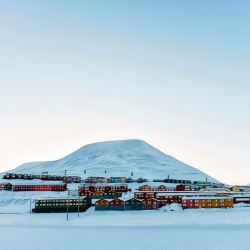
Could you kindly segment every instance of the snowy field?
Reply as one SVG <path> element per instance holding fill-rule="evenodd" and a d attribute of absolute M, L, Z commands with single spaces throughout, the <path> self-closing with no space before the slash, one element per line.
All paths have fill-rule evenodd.
<path fill-rule="evenodd" d="M 69 221 L 66 220 L 66 214 L 31 214 L 27 213 L 17 214 L 0 214 L 0 249 L 62 249 L 157 249 L 246 249 L 250 249 L 250 207 L 237 207 L 232 209 L 210 209 L 175 211 L 135 211 L 117 212 L 103 211 L 95 212 L 92 207 L 85 213 L 80 213 L 80 218 L 77 217 L 77 213 L 73 213 L 69 215 Z"/>
<path fill-rule="evenodd" d="M 66 220 L 66 214 L 30 214 L 30 201 L 33 208 L 35 199 L 39 198 L 58 197 L 67 197 L 67 192 L 16 192 L 2 191 L 0 194 L 0 249 L 9 250 L 45 250 L 82 250 L 80 249 L 89 250 L 114 250 L 118 249 L 145 250 L 172 250 L 181 249 L 186 250 L 241 249 L 250 249 L 250 207 L 247 207 L 239 205 L 233 208 L 227 209 L 197 209 L 183 210 L 177 205 L 173 205 L 164 209 L 151 211 L 94 211 L 93 207 L 89 209 L 84 213 L 80 213 L 79 219 L 76 213 L 69 213 L 69 221 Z M 130 184 L 130 187 L 134 190 L 138 188 L 139 184 Z M 77 188 L 77 184 L 70 184 L 69 187 L 72 190 Z M 12 183 L 24 183 L 24 181 L 17 180 L 13 180 Z M 127 193 L 126 198 L 132 197 L 133 193 Z M 41 181 L 28 181 L 28 183 L 37 183 Z"/>
<path fill-rule="evenodd" d="M 221 226 L 216 228 L 210 227 L 203 228 L 199 227 L 160 227 L 155 228 L 151 227 L 136 228 L 124 227 L 115 228 L 111 227 L 102 228 L 98 227 L 87 228 L 87 227 L 47 227 L 9 227 L 0 227 L 1 238 L 0 243 L 3 249 L 10 250 L 14 249 L 31 250 L 37 249 L 42 250 L 55 250 L 72 249 L 76 250 L 85 249 L 102 249 L 109 250 L 117 249 L 128 250 L 126 249 L 136 250 L 141 249 L 145 250 L 184 249 L 196 250 L 209 249 L 211 250 L 216 249 L 250 249 L 249 243 L 250 237 L 249 233 L 250 227 L 239 228 L 235 226 L 230 228 Z"/>

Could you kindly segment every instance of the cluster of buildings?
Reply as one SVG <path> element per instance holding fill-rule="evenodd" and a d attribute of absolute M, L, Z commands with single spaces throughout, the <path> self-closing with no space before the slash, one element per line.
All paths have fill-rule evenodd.
<path fill-rule="evenodd" d="M 138 191 L 134 192 L 134 197 L 128 200 L 118 199 L 117 198 L 113 200 L 102 199 L 95 201 L 95 210 L 150 210 L 157 209 L 169 204 L 176 203 L 180 204 L 183 209 L 192 208 L 228 208 L 233 207 L 234 204 L 238 202 L 236 198 L 231 194 L 227 191 L 222 192 L 208 191 L 196 191 L 188 185 L 185 189 L 185 185 L 182 184 L 175 187 L 169 187 L 162 185 L 155 187 L 151 187 L 148 185 L 144 185 L 139 187 Z M 250 193 L 248 196 L 250 203 Z M 239 195 L 238 199 L 243 196 Z M 244 197 L 244 201 L 246 201 L 246 197 Z"/>
<path fill-rule="evenodd" d="M 94 199 L 109 198 L 107 199 L 113 198 L 117 198 L 122 196 L 122 193 L 125 193 L 133 191 L 127 187 L 129 186 L 125 185 L 82 185 L 84 186 L 79 186 L 78 191 L 80 196 L 86 196 L 90 197 Z"/>
<path fill-rule="evenodd" d="M 241 202 L 250 204 L 250 186 L 237 186 L 227 187 L 223 184 L 217 183 L 212 183 L 207 181 L 200 181 L 180 180 L 167 178 L 162 180 L 154 180 L 154 182 L 161 182 L 157 185 L 153 184 L 153 187 L 148 184 L 140 185 L 136 184 L 137 189 L 133 190 L 129 188 L 132 182 L 142 183 L 148 181 L 143 178 L 135 180 L 123 177 L 88 177 L 83 184 L 77 185 L 78 198 L 71 199 L 68 195 L 68 198 L 48 199 L 39 199 L 35 201 L 35 207 L 32 211 L 38 213 L 61 212 L 83 212 L 93 205 L 97 211 L 111 210 L 115 211 L 134 210 L 154 210 L 173 203 L 178 203 L 183 209 L 194 208 L 231 208 L 236 204 Z M 34 179 L 47 180 L 60 180 L 63 184 L 22 184 L 0 183 L 0 190 L 11 191 L 15 192 L 20 191 L 67 191 L 67 181 L 63 176 L 39 175 L 17 174 L 5 174 L 4 179 L 19 179 L 30 180 Z M 69 176 L 72 182 L 79 183 L 79 178 L 76 176 Z M 162 183 L 170 183 L 167 185 Z"/>
<path fill-rule="evenodd" d="M 63 176 L 55 175 L 41 174 L 35 175 L 37 174 L 30 174 L 12 173 L 6 173 L 5 175 L 4 173 L 3 179 L 14 179 L 29 180 L 33 180 L 38 179 L 36 180 L 51 181 L 61 181 L 65 183 L 81 183 L 81 177 L 77 176 Z"/>
<path fill-rule="evenodd" d="M 127 178 L 125 177 L 89 177 L 85 179 L 81 179 L 81 177 L 79 176 L 66 176 L 66 174 L 63 176 L 58 175 L 38 174 L 32 174 L 12 173 L 8 173 L 4 174 L 3 179 L 17 179 L 28 180 L 32 180 L 36 179 L 46 181 L 61 181 L 65 183 L 88 183 L 92 184 L 101 183 L 131 183 L 135 182 L 140 183 L 147 182 L 148 180 L 141 177 L 137 179 L 133 179 L 132 177 Z"/>
<path fill-rule="evenodd" d="M 140 183 L 147 182 L 148 180 L 141 177 L 137 179 L 133 179 L 132 177 L 127 178 L 125 177 L 89 177 L 83 181 L 84 183 L 95 184 L 102 183 L 106 184 L 111 183 Z"/>

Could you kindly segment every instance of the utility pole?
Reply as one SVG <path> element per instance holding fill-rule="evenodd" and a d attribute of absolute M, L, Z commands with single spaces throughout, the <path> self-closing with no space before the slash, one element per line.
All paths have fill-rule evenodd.
<path fill-rule="evenodd" d="M 67 208 L 67 222 L 69 218 L 68 214 L 69 212 L 69 189 L 68 191 L 68 195 Z"/>
<path fill-rule="evenodd" d="M 78 219 L 79 217 L 79 212 L 80 206 L 79 201 L 80 203 L 79 198 L 79 190 L 78 193 Z"/>
<path fill-rule="evenodd" d="M 64 170 L 64 180 L 66 184 L 67 182 L 67 177 L 66 179 L 67 171 L 68 170 Z"/>
<path fill-rule="evenodd" d="M 31 196 L 30 199 L 30 213 L 32 213 L 31 204 Z"/>

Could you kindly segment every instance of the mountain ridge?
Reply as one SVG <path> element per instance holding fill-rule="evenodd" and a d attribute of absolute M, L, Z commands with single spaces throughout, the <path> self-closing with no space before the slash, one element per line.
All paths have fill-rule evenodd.
<path fill-rule="evenodd" d="M 132 171 L 133 171 L 134 176 L 148 178 L 167 178 L 168 174 L 172 178 L 178 178 L 196 180 L 205 180 L 206 178 L 211 181 L 218 182 L 217 180 L 197 169 L 180 161 L 169 155 L 168 155 L 142 140 L 134 139 L 122 140 L 98 142 L 88 144 L 82 147 L 60 159 L 52 161 L 42 161 L 25 163 L 12 170 L 14 172 L 21 172 L 34 173 L 49 172 L 49 174 L 63 174 L 66 169 L 69 175 L 91 176 L 102 176 L 106 175 L 111 176 L 124 176 L 129 177 Z M 86 175 L 84 173 L 86 169 Z"/>

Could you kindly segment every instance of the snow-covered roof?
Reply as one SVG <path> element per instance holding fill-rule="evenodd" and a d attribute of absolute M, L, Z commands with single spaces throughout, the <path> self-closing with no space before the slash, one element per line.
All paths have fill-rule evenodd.
<path fill-rule="evenodd" d="M 199 197 L 195 196 L 190 196 L 192 197 L 183 197 L 182 200 L 210 200 L 214 199 L 213 200 L 231 199 L 234 197 L 226 196 L 206 196 L 202 197 L 198 196 Z"/>

